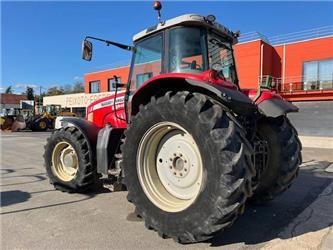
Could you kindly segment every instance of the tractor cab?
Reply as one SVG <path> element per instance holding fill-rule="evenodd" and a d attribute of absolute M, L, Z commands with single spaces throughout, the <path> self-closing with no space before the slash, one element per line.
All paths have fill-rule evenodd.
<path fill-rule="evenodd" d="M 228 81 L 236 84 L 238 83 L 232 46 L 237 42 L 237 34 L 233 33 L 223 26 L 215 22 L 215 17 L 211 15 L 207 17 L 194 14 L 187 14 L 158 24 L 139 33 L 134 36 L 134 53 L 130 78 L 131 89 L 135 89 L 141 86 L 143 82 L 154 76 L 165 73 L 183 73 L 200 74 L 211 69 L 217 70 L 221 77 Z"/>
<path fill-rule="evenodd" d="M 149 79 L 160 74 L 173 73 L 201 74 L 206 71 L 210 70 L 214 70 L 221 79 L 232 83 L 238 85 L 238 81 L 235 64 L 232 46 L 237 43 L 238 33 L 234 33 L 219 23 L 215 22 L 215 18 L 212 14 L 206 17 L 195 14 L 187 14 L 165 21 L 161 21 L 156 25 L 148 28 L 140 32 L 133 37 L 134 46 L 125 45 L 93 37 L 86 37 L 83 43 L 83 59 L 90 61 L 92 56 L 92 44 L 88 39 L 98 40 L 104 42 L 108 45 L 114 45 L 123 49 L 133 51 L 133 54 L 128 85 L 130 90 L 134 90 L 138 88 Z"/>
<path fill-rule="evenodd" d="M 111 41 L 89 36 L 84 39 L 82 47 L 82 58 L 88 61 L 92 59 L 93 46 L 91 40 L 95 40 L 133 52 L 130 71 L 127 84 L 116 83 L 115 93 L 111 102 L 107 100 L 99 100 L 91 104 L 87 109 L 87 119 L 103 126 L 108 123 L 115 127 L 119 126 L 126 127 L 126 123 L 130 123 L 130 117 L 137 112 L 140 103 L 148 101 L 149 95 L 160 90 L 142 88 L 151 85 L 159 89 L 165 89 L 165 85 L 175 84 L 174 88 L 187 88 L 188 80 L 201 81 L 199 88 L 204 89 L 211 88 L 207 85 L 218 85 L 233 89 L 238 89 L 238 81 L 233 50 L 233 45 L 237 43 L 238 32 L 234 33 L 222 25 L 216 22 L 214 15 L 204 16 L 196 14 L 186 14 L 163 22 L 159 17 L 159 23 L 136 34 L 133 38 L 133 45 L 126 45 Z M 256 107 L 249 105 L 252 102 L 239 93 L 230 93 L 240 103 L 234 105 L 235 109 L 242 110 L 254 109 Z M 118 87 L 126 87 L 124 108 L 116 105 L 118 98 L 123 99 L 118 92 Z M 110 112 L 114 112 L 114 115 L 106 116 L 102 110 L 95 107 L 104 106 L 112 102 Z M 223 92 L 215 88 L 215 94 L 225 99 L 230 97 L 227 89 Z M 94 119 L 101 116 L 109 118 L 109 120 Z M 160 84 L 149 84 L 158 78 Z M 95 115 L 91 114 L 94 109 Z"/>

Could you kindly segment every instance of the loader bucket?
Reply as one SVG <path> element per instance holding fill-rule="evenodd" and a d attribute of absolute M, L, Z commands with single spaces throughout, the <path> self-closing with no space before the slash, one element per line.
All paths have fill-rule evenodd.
<path fill-rule="evenodd" d="M 17 132 L 26 128 L 26 124 L 23 118 L 22 120 L 20 119 L 18 120 L 17 118 L 12 125 L 11 129 L 13 133 L 14 132 Z"/>
<path fill-rule="evenodd" d="M 12 126 L 14 122 L 14 118 L 12 117 L 7 116 L 1 119 L 4 121 L 2 121 L 1 128 L 3 130 L 11 130 Z"/>

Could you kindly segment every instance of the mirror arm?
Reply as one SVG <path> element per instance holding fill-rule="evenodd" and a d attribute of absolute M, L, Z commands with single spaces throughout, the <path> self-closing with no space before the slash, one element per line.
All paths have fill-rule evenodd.
<path fill-rule="evenodd" d="M 88 36 L 87 37 L 86 35 L 85 40 L 90 39 L 100 41 L 106 43 L 107 46 L 112 45 L 113 45 L 122 49 L 130 51 L 134 51 L 136 49 L 132 46 L 126 45 L 111 41 L 107 40 L 94 37 Z"/>

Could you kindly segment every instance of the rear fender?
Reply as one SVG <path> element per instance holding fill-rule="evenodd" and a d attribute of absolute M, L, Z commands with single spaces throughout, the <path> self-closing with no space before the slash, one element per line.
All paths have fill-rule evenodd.
<path fill-rule="evenodd" d="M 259 97 L 258 99 L 257 97 L 256 103 L 260 112 L 264 115 L 268 117 L 272 117 L 274 118 L 292 112 L 298 112 L 298 107 L 285 100 L 279 95 L 273 92 L 269 91 L 263 91 Z"/>
<path fill-rule="evenodd" d="M 218 101 L 228 108 L 233 112 L 237 114 L 250 115 L 254 113 L 257 109 L 255 104 L 244 94 L 236 89 L 233 89 L 219 85 L 213 85 L 203 81 L 186 78 L 176 78 L 164 78 L 157 79 L 144 86 L 134 93 L 129 103 L 131 115 L 135 115 L 139 111 L 139 107 L 142 103 L 144 105 L 149 102 L 152 96 L 163 96 L 166 92 L 171 91 L 182 91 L 197 92 L 202 93 L 211 97 Z"/>
<path fill-rule="evenodd" d="M 299 109 L 294 105 L 282 99 L 278 99 L 275 98 L 271 99 L 265 100 L 258 104 L 258 108 L 260 112 L 264 115 L 268 117 L 272 117 L 274 118 L 292 112 L 298 112 Z"/>

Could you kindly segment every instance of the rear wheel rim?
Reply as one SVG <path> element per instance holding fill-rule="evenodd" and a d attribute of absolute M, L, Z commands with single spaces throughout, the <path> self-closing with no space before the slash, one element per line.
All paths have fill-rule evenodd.
<path fill-rule="evenodd" d="M 63 141 L 57 144 L 54 148 L 52 155 L 52 170 L 53 174 L 57 176 L 60 180 L 67 182 L 73 180 L 75 177 L 77 173 L 78 169 L 78 158 L 75 150 L 72 145 L 67 142 Z"/>
<path fill-rule="evenodd" d="M 199 195 L 203 180 L 203 166 L 200 151 L 195 141 L 189 132 L 177 124 L 169 122 L 161 122 L 151 127 L 144 135 L 139 145 L 137 157 L 137 172 L 140 183 L 146 195 L 152 203 L 161 209 L 168 212 L 178 212 L 184 210 L 192 204 Z"/>

